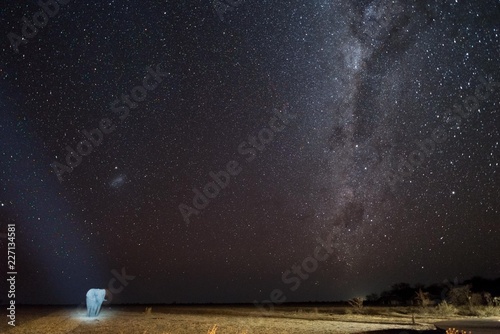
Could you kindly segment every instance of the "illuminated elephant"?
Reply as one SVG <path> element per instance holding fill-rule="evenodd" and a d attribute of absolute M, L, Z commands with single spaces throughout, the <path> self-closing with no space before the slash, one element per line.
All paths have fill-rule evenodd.
<path fill-rule="evenodd" d="M 94 289 L 94 288 L 87 291 L 86 298 L 87 316 L 90 317 L 95 317 L 99 314 L 101 307 L 102 303 L 107 300 L 106 297 L 109 293 L 107 290 L 103 289 Z"/>

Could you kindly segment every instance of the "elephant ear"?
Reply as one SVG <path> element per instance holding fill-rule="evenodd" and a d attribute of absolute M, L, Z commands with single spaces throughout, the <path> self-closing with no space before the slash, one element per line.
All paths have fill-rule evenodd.
<path fill-rule="evenodd" d="M 105 289 L 105 294 L 104 301 L 107 301 L 105 302 L 110 303 L 112 301 L 113 295 L 108 289 Z"/>
<path fill-rule="evenodd" d="M 93 292 L 97 289 L 92 288 L 88 290 L 86 294 L 86 296 L 91 296 L 95 293 Z"/>

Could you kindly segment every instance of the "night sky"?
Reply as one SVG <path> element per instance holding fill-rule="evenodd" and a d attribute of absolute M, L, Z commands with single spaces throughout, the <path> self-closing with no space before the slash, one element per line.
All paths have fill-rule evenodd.
<path fill-rule="evenodd" d="M 89 289 L 114 287 L 113 303 L 253 302 L 270 298 L 271 291 L 279 289 L 286 301 L 331 301 L 378 292 L 396 282 L 431 283 L 477 275 L 492 278 L 500 276 L 500 149 L 500 1 L 405 1 L 401 0 L 215 1 L 61 1 L 58 5 L 40 7 L 36 1 L 10 1 L 0 9 L 1 48 L 0 77 L 0 221 L 2 249 L 6 250 L 7 223 L 16 224 L 16 303 L 79 304 Z M 1 259 L 1 273 L 7 272 L 7 257 Z"/>

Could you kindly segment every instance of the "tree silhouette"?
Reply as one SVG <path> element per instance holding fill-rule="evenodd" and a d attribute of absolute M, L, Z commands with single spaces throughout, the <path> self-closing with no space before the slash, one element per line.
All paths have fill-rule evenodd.
<path fill-rule="evenodd" d="M 357 309 L 361 309 L 363 306 L 364 299 L 361 297 L 356 297 L 354 298 L 353 298 L 348 301 L 349 305 Z"/>
<path fill-rule="evenodd" d="M 448 296 L 450 303 L 456 306 L 467 305 L 469 305 L 471 294 L 470 285 L 462 285 L 464 286 L 460 286 L 452 287 L 448 293 Z"/>
<path fill-rule="evenodd" d="M 419 290 L 415 292 L 415 299 L 420 306 L 425 307 L 429 306 L 431 303 L 430 295 L 429 292 L 424 292 L 421 287 Z"/>

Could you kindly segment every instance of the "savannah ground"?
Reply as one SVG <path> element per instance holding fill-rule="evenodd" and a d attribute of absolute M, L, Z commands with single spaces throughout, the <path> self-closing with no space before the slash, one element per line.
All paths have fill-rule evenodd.
<path fill-rule="evenodd" d="M 264 313 L 252 306 L 152 306 L 151 312 L 146 312 L 146 306 L 103 306 L 99 318 L 87 318 L 85 307 L 18 307 L 16 314 L 16 327 L 8 326 L 5 317 L 0 325 L 0 331 L 8 333 L 132 333 L 194 334 L 198 333 L 237 334 L 269 333 L 296 334 L 323 333 L 361 333 L 368 332 L 401 334 L 420 333 L 436 333 L 433 323 L 447 319 L 470 318 L 470 316 L 445 314 L 434 308 L 423 309 L 416 307 L 365 307 L 360 310 L 347 307 L 318 305 L 313 307 L 309 304 L 305 306 L 295 305 L 276 307 L 274 311 Z M 217 326 L 215 331 L 210 332 L 215 326 Z"/>

